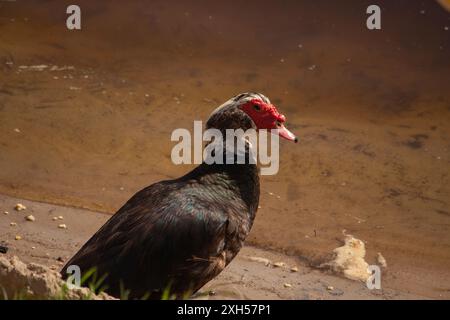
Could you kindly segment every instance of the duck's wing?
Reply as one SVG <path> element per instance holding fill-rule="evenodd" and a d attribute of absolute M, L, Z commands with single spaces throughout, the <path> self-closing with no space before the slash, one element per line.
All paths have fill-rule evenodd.
<path fill-rule="evenodd" d="M 214 201 L 203 195 L 201 188 L 173 183 L 161 182 L 146 188 L 134 195 L 117 213 L 108 220 L 62 269 L 63 278 L 66 268 L 70 265 L 78 265 L 83 273 L 92 268 L 96 268 L 98 277 L 107 274 L 105 283 L 108 287 L 107 292 L 119 297 L 122 289 L 131 290 L 131 297 L 140 297 L 148 294 L 157 295 L 167 289 L 172 293 L 182 295 L 184 291 L 196 291 L 224 268 L 224 252 L 227 230 L 231 230 L 226 213 L 218 208 Z"/>

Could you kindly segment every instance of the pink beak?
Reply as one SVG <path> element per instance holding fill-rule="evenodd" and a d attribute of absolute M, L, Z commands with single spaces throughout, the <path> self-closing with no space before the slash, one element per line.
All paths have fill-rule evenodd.
<path fill-rule="evenodd" d="M 294 141 L 296 143 L 298 142 L 298 138 L 282 124 L 280 125 L 279 125 L 277 129 L 278 133 L 279 136 L 290 141 Z"/>

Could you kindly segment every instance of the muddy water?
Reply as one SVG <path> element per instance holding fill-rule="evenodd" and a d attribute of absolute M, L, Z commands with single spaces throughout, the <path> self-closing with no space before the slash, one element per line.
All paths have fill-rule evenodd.
<path fill-rule="evenodd" d="M 450 57 L 450 15 L 434 2 L 402 1 L 384 3 L 382 31 L 368 31 L 365 27 L 365 9 L 369 3 L 362 1 L 346 1 L 338 5 L 331 1 L 289 1 L 281 3 L 256 1 L 228 2 L 212 5 L 208 2 L 122 1 L 99 2 L 77 1 L 82 9 L 82 31 L 68 31 L 65 27 L 67 1 L 17 1 L 0 3 L 0 192 L 17 196 L 113 212 L 137 190 L 158 180 L 179 176 L 189 170 L 190 166 L 174 166 L 170 159 L 170 133 L 176 128 L 192 128 L 194 120 L 206 119 L 213 108 L 237 93 L 251 90 L 263 92 L 286 114 L 289 128 L 300 137 L 300 143 L 294 146 L 282 141 L 280 170 L 277 176 L 263 177 L 261 207 L 249 240 L 253 244 L 294 254 L 314 265 L 321 263 L 333 249 L 341 245 L 344 233 L 352 234 L 366 243 L 368 261 L 373 264 L 378 251 L 386 258 L 389 270 L 384 285 L 437 297 L 450 297 L 450 189 L 449 185 Z M 39 70 L 20 67 L 46 65 Z"/>

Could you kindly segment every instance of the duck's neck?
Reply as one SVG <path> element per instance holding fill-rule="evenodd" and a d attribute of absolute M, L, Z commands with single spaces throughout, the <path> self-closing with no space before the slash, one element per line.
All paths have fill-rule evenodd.
<path fill-rule="evenodd" d="M 206 161 L 199 166 L 190 173 L 202 182 L 209 184 L 220 185 L 238 195 L 245 203 L 249 209 L 251 215 L 254 215 L 258 207 L 260 191 L 259 176 L 259 170 L 255 162 L 257 162 L 252 160 L 252 146 L 245 142 L 242 144 L 237 143 L 237 149 L 231 148 L 226 142 L 226 129 L 241 129 L 245 131 L 252 128 L 256 128 L 254 123 L 247 114 L 238 108 L 231 106 L 227 106 L 216 112 L 209 118 L 206 125 L 206 129 L 217 129 L 222 133 L 223 141 L 219 148 L 222 148 L 223 153 L 220 157 L 223 161 L 219 163 L 212 161 Z M 243 162 L 238 160 L 244 160 Z"/>
<path fill-rule="evenodd" d="M 259 170 L 256 164 L 251 164 L 247 162 L 244 164 L 238 164 L 235 162 L 231 164 L 219 164 L 215 163 L 211 164 L 203 163 L 183 177 L 185 180 L 194 179 L 204 186 L 211 187 L 211 192 L 223 192 L 226 194 L 232 195 L 231 197 L 238 197 L 243 200 L 249 211 L 253 219 L 259 203 L 260 189 Z"/>

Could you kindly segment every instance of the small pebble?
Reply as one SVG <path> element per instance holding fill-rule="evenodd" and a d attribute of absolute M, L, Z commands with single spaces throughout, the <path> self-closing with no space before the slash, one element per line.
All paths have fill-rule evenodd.
<path fill-rule="evenodd" d="M 10 226 L 14 226 L 12 227 L 17 226 L 17 223 L 13 222 L 12 222 L 11 221 Z"/>
<path fill-rule="evenodd" d="M 59 220 L 63 220 L 64 219 L 63 216 L 59 216 L 57 217 Z"/>
<path fill-rule="evenodd" d="M 291 288 L 292 286 L 292 285 L 288 283 L 284 283 L 284 287 L 287 288 Z"/>
<path fill-rule="evenodd" d="M 21 133 L 20 129 L 19 128 L 15 128 L 14 131 L 17 133 Z"/>
<path fill-rule="evenodd" d="M 261 257 L 248 257 L 250 261 L 264 263 L 265 266 L 269 266 L 271 263 L 272 262 L 268 259 Z"/>
<path fill-rule="evenodd" d="M 34 246 L 32 246 L 31 249 L 36 249 L 36 247 Z"/>
<path fill-rule="evenodd" d="M 26 206 L 22 205 L 24 204 L 19 203 L 17 204 L 16 205 L 14 209 L 17 211 L 19 211 L 26 210 Z"/>
<path fill-rule="evenodd" d="M 292 273 L 293 272 L 298 272 L 298 268 L 295 266 L 290 269 Z"/>
<path fill-rule="evenodd" d="M 385 258 L 384 258 L 380 252 L 378 252 L 377 255 L 377 260 L 380 265 L 384 268 L 387 268 L 387 262 Z"/>
<path fill-rule="evenodd" d="M 276 262 L 272 265 L 275 267 L 276 267 L 280 268 L 285 267 L 286 264 L 283 262 Z"/>
<path fill-rule="evenodd" d="M 54 221 L 58 220 L 58 217 L 52 217 L 53 222 Z"/>
<path fill-rule="evenodd" d="M 333 296 L 342 296 L 344 293 L 344 291 L 338 288 L 333 288 L 333 290 L 328 290 L 328 293 Z"/>
<path fill-rule="evenodd" d="M 24 218 L 28 221 L 32 221 L 31 222 L 35 221 L 35 217 L 33 215 L 29 215 Z"/>
<path fill-rule="evenodd" d="M 15 238 L 15 240 L 20 240 L 23 238 L 19 235 L 16 235 Z"/>
<path fill-rule="evenodd" d="M 63 229 L 67 229 L 67 226 L 64 224 L 60 224 L 59 223 L 58 228 Z"/>
<path fill-rule="evenodd" d="M 6 215 L 9 215 L 9 212 L 8 211 L 4 211 L 5 216 Z"/>
<path fill-rule="evenodd" d="M 334 289 L 334 287 L 332 286 L 327 286 L 327 290 L 329 291 L 333 291 Z"/>

